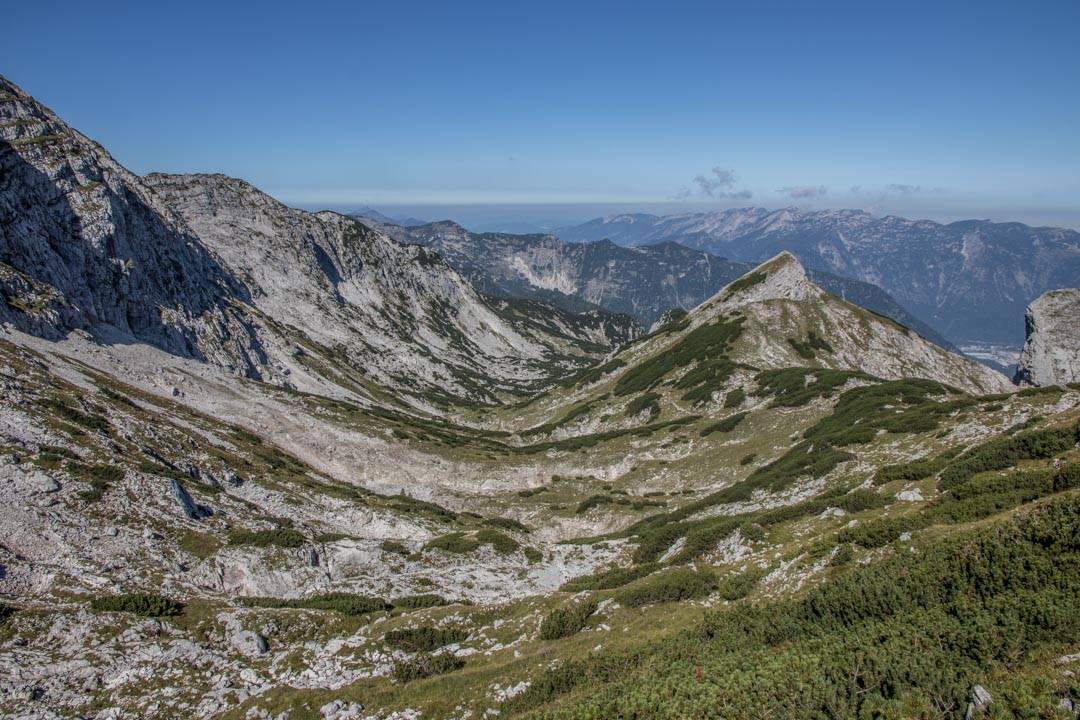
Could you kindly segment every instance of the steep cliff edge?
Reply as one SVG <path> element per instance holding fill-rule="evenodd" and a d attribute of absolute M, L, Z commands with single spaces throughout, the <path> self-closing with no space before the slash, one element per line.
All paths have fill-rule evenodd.
<path fill-rule="evenodd" d="M 1020 384 L 1037 385 L 1060 385 L 1080 381 L 1080 288 L 1048 291 L 1029 304 L 1025 317 L 1026 341 L 1020 356 L 1015 381 Z"/>

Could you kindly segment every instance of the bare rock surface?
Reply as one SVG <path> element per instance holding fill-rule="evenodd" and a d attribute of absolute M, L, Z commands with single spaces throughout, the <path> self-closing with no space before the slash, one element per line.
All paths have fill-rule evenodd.
<path fill-rule="evenodd" d="M 1016 381 L 1022 384 L 1043 386 L 1050 385 L 1060 385 L 1080 381 L 1080 289 L 1073 288 L 1050 291 L 1042 295 L 1030 304 L 1025 318 L 1027 337 L 1019 359 Z"/>

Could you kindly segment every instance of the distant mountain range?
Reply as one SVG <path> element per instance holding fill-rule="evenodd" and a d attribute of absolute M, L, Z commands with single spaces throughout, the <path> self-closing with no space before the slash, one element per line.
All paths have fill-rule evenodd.
<path fill-rule="evenodd" d="M 402 242 L 417 244 L 433 249 L 483 293 L 543 300 L 577 311 L 598 306 L 612 312 L 631 315 L 647 328 L 671 308 L 691 309 L 752 268 L 753 264 L 732 261 L 670 241 L 630 248 L 610 242 L 567 242 L 551 235 L 518 235 L 503 233 L 472 233 L 456 223 L 447 221 L 405 228 L 381 223 L 369 217 L 365 221 Z M 813 281 L 831 293 L 908 326 L 938 345 L 953 348 L 941 334 L 906 310 L 886 292 L 872 284 L 826 272 L 809 271 Z"/>
<path fill-rule="evenodd" d="M 954 342 L 993 342 L 1020 345 L 1026 304 L 1047 290 L 1080 285 L 1080 233 L 1067 229 L 973 220 L 943 224 L 926 220 L 910 220 L 893 216 L 879 217 L 858 210 L 804 211 L 790 208 L 774 211 L 758 208 L 748 208 L 665 216 L 630 214 L 601 218 L 557 231 L 559 238 L 573 243 L 607 239 L 626 247 L 672 241 L 734 260 L 756 262 L 788 249 L 808 267 L 879 285 L 902 305 Z"/>

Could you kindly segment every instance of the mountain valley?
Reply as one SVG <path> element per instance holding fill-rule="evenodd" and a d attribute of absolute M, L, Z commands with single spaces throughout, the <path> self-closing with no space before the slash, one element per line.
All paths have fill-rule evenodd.
<path fill-rule="evenodd" d="M 425 720 L 439 718 L 936 717 L 1078 717 L 1080 702 L 1080 386 L 1074 290 L 1060 290 L 1032 303 L 1017 384 L 952 348 L 955 327 L 900 276 L 883 276 L 905 234 L 882 249 L 769 240 L 737 241 L 680 225 L 677 245 L 657 218 L 619 237 L 605 221 L 605 237 L 475 234 L 449 222 L 412 225 L 290 208 L 242 180 L 216 174 L 134 174 L 19 88 L 0 77 L 0 598 L 0 716 L 18 718 L 221 718 L 225 720 Z M 1043 264 L 1069 265 L 1074 240 L 1059 234 L 1045 241 Z M 979 310 L 1011 317 L 1020 296 L 1010 284 L 1007 301 Z M 892 297 L 927 315 L 924 325 Z"/>

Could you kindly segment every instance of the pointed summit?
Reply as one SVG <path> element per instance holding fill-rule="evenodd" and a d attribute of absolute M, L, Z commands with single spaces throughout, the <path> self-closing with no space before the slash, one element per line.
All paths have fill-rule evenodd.
<path fill-rule="evenodd" d="M 747 304 L 780 299 L 802 301 L 822 295 L 823 291 L 810 281 L 805 269 L 793 254 L 783 251 L 732 282 L 703 304 L 702 308 L 711 308 L 718 307 L 731 308 Z"/>

